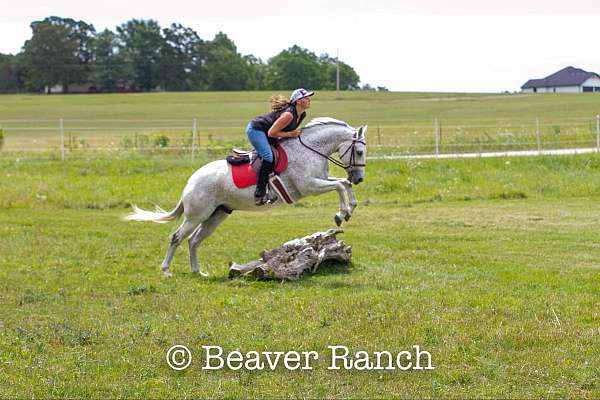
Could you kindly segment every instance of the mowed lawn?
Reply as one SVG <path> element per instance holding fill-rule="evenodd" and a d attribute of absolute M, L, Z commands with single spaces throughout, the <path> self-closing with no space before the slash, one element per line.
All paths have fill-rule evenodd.
<path fill-rule="evenodd" d="M 146 157 L 59 161 L 1 159 L 0 165 L 0 397 L 125 397 L 129 398 L 250 397 L 364 398 L 369 397 L 563 397 L 596 398 L 600 395 L 600 205 L 600 156 L 534 158 L 369 162 L 365 183 L 355 187 L 360 204 L 341 237 L 354 248 L 352 266 L 332 265 L 292 283 L 227 279 L 228 261 L 245 262 L 256 258 L 262 249 L 276 247 L 288 239 L 331 228 L 337 205 L 336 194 L 310 198 L 293 207 L 282 207 L 268 214 L 235 212 L 199 250 L 202 267 L 211 274 L 208 279 L 190 274 L 185 244 L 178 250 L 173 267 L 174 278 L 163 278 L 158 269 L 175 224 L 163 225 L 120 221 L 131 205 L 173 207 L 194 165 L 180 158 Z M 346 345 L 353 351 L 402 351 L 417 345 L 431 353 L 435 370 L 409 371 L 330 371 L 324 358 L 310 371 L 202 371 L 200 357 L 202 345 L 220 345 L 227 351 L 318 351 L 325 359 L 328 345 Z M 187 371 L 177 372 L 166 366 L 166 350 L 176 343 L 188 346 L 197 357 Z"/>
<path fill-rule="evenodd" d="M 436 117 L 447 121 L 465 123 L 497 118 L 510 121 L 531 122 L 536 117 L 543 119 L 560 119 L 593 117 L 599 113 L 597 94 L 553 94 L 433 93 L 369 92 L 344 92 L 318 91 L 313 99 L 310 111 L 311 116 L 331 116 L 355 124 L 386 125 L 419 121 L 431 121 Z M 139 119 L 173 119 L 198 118 L 199 126 L 228 127 L 239 126 L 242 130 L 249 119 L 268 109 L 270 96 L 274 94 L 289 95 L 287 91 L 273 92 L 172 92 L 131 94 L 61 95 L 0 95 L 0 120 L 31 119 Z"/>
<path fill-rule="evenodd" d="M 519 149 L 537 149 L 536 118 L 540 121 L 540 147 L 546 149 L 595 146 L 596 140 L 596 115 L 600 113 L 597 94 L 495 94 L 343 92 L 338 96 L 334 91 L 316 93 L 308 117 L 328 116 L 343 120 L 354 126 L 370 124 L 371 154 L 422 153 L 435 151 L 435 119 L 439 122 L 439 149 L 443 152 L 485 151 Z M 54 96 L 40 95 L 0 95 L 0 126 L 5 132 L 5 150 L 58 150 L 60 146 L 59 119 L 63 119 L 66 145 L 74 155 L 86 149 L 121 149 L 141 146 L 142 139 L 151 142 L 159 134 L 170 138 L 169 146 L 189 148 L 194 117 L 197 121 L 197 142 L 203 148 L 219 143 L 240 145 L 246 141 L 245 127 L 250 119 L 268 111 L 271 92 L 204 92 L 200 93 L 156 93 Z"/>

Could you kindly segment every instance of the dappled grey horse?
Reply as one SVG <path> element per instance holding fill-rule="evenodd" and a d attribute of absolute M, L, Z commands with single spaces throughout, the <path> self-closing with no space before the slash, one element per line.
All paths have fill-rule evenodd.
<path fill-rule="evenodd" d="M 288 168 L 279 175 L 295 201 L 305 196 L 316 195 L 336 190 L 339 195 L 340 206 L 334 220 L 338 226 L 344 221 L 350 218 L 357 204 L 356 198 L 352 190 L 352 184 L 357 184 L 363 181 L 366 156 L 366 126 L 355 129 L 344 122 L 329 118 L 317 118 L 308 123 L 302 130 L 302 135 L 298 138 L 282 139 L 280 143 L 288 154 Z M 164 275 L 171 276 L 169 269 L 175 250 L 185 238 L 189 238 L 189 250 L 192 273 L 208 274 L 199 271 L 196 251 L 201 242 L 213 233 L 233 210 L 266 211 L 284 202 L 280 200 L 272 204 L 257 206 L 254 201 L 254 187 L 239 188 L 234 185 L 229 165 L 224 159 L 208 163 L 196 171 L 189 179 L 177 206 L 170 213 L 159 209 L 155 212 L 146 211 L 133 206 L 134 212 L 124 218 L 128 220 L 164 223 L 173 220 L 184 214 L 184 220 L 180 227 L 173 233 L 170 245 L 162 265 Z M 329 160 L 346 170 L 347 178 L 329 177 Z M 337 152 L 341 160 L 335 160 L 330 156 Z"/>

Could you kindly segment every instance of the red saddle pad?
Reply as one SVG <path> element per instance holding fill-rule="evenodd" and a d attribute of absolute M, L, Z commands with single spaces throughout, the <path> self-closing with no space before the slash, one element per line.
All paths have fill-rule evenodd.
<path fill-rule="evenodd" d="M 233 181 L 237 188 L 243 188 L 257 184 L 257 177 L 256 173 L 252 167 L 251 163 L 245 163 L 247 164 L 235 165 L 230 165 Z M 288 161 L 288 157 L 286 152 L 282 146 L 280 146 L 276 149 L 272 148 L 274 152 L 276 152 L 277 163 L 275 167 L 275 172 L 279 174 L 283 172 L 287 167 Z"/>

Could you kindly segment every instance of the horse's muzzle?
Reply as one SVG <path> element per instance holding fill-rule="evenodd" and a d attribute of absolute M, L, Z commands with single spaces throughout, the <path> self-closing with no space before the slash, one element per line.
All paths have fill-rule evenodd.
<path fill-rule="evenodd" d="M 356 184 L 356 185 L 360 183 L 364 180 L 362 176 L 359 176 L 363 174 L 359 174 L 353 171 L 350 171 L 348 174 L 348 179 L 352 184 Z"/>

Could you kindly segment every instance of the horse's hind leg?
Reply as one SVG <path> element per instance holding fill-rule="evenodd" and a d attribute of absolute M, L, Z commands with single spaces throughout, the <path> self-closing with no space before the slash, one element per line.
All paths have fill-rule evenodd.
<path fill-rule="evenodd" d="M 188 220 L 186 219 L 178 229 L 172 234 L 170 245 L 167 251 L 167 253 L 161 267 L 162 271 L 165 276 L 170 276 L 172 275 L 169 269 L 175 252 L 177 248 L 185 238 L 186 238 L 196 229 L 200 222 L 196 220 Z"/>
<path fill-rule="evenodd" d="M 189 239 L 189 248 L 191 269 L 192 273 L 199 273 L 204 276 L 208 276 L 208 274 L 204 272 L 200 272 L 197 259 L 197 247 L 201 244 L 203 240 L 210 236 L 214 231 L 227 217 L 231 213 L 220 207 L 219 206 L 207 220 L 202 223 Z"/>

